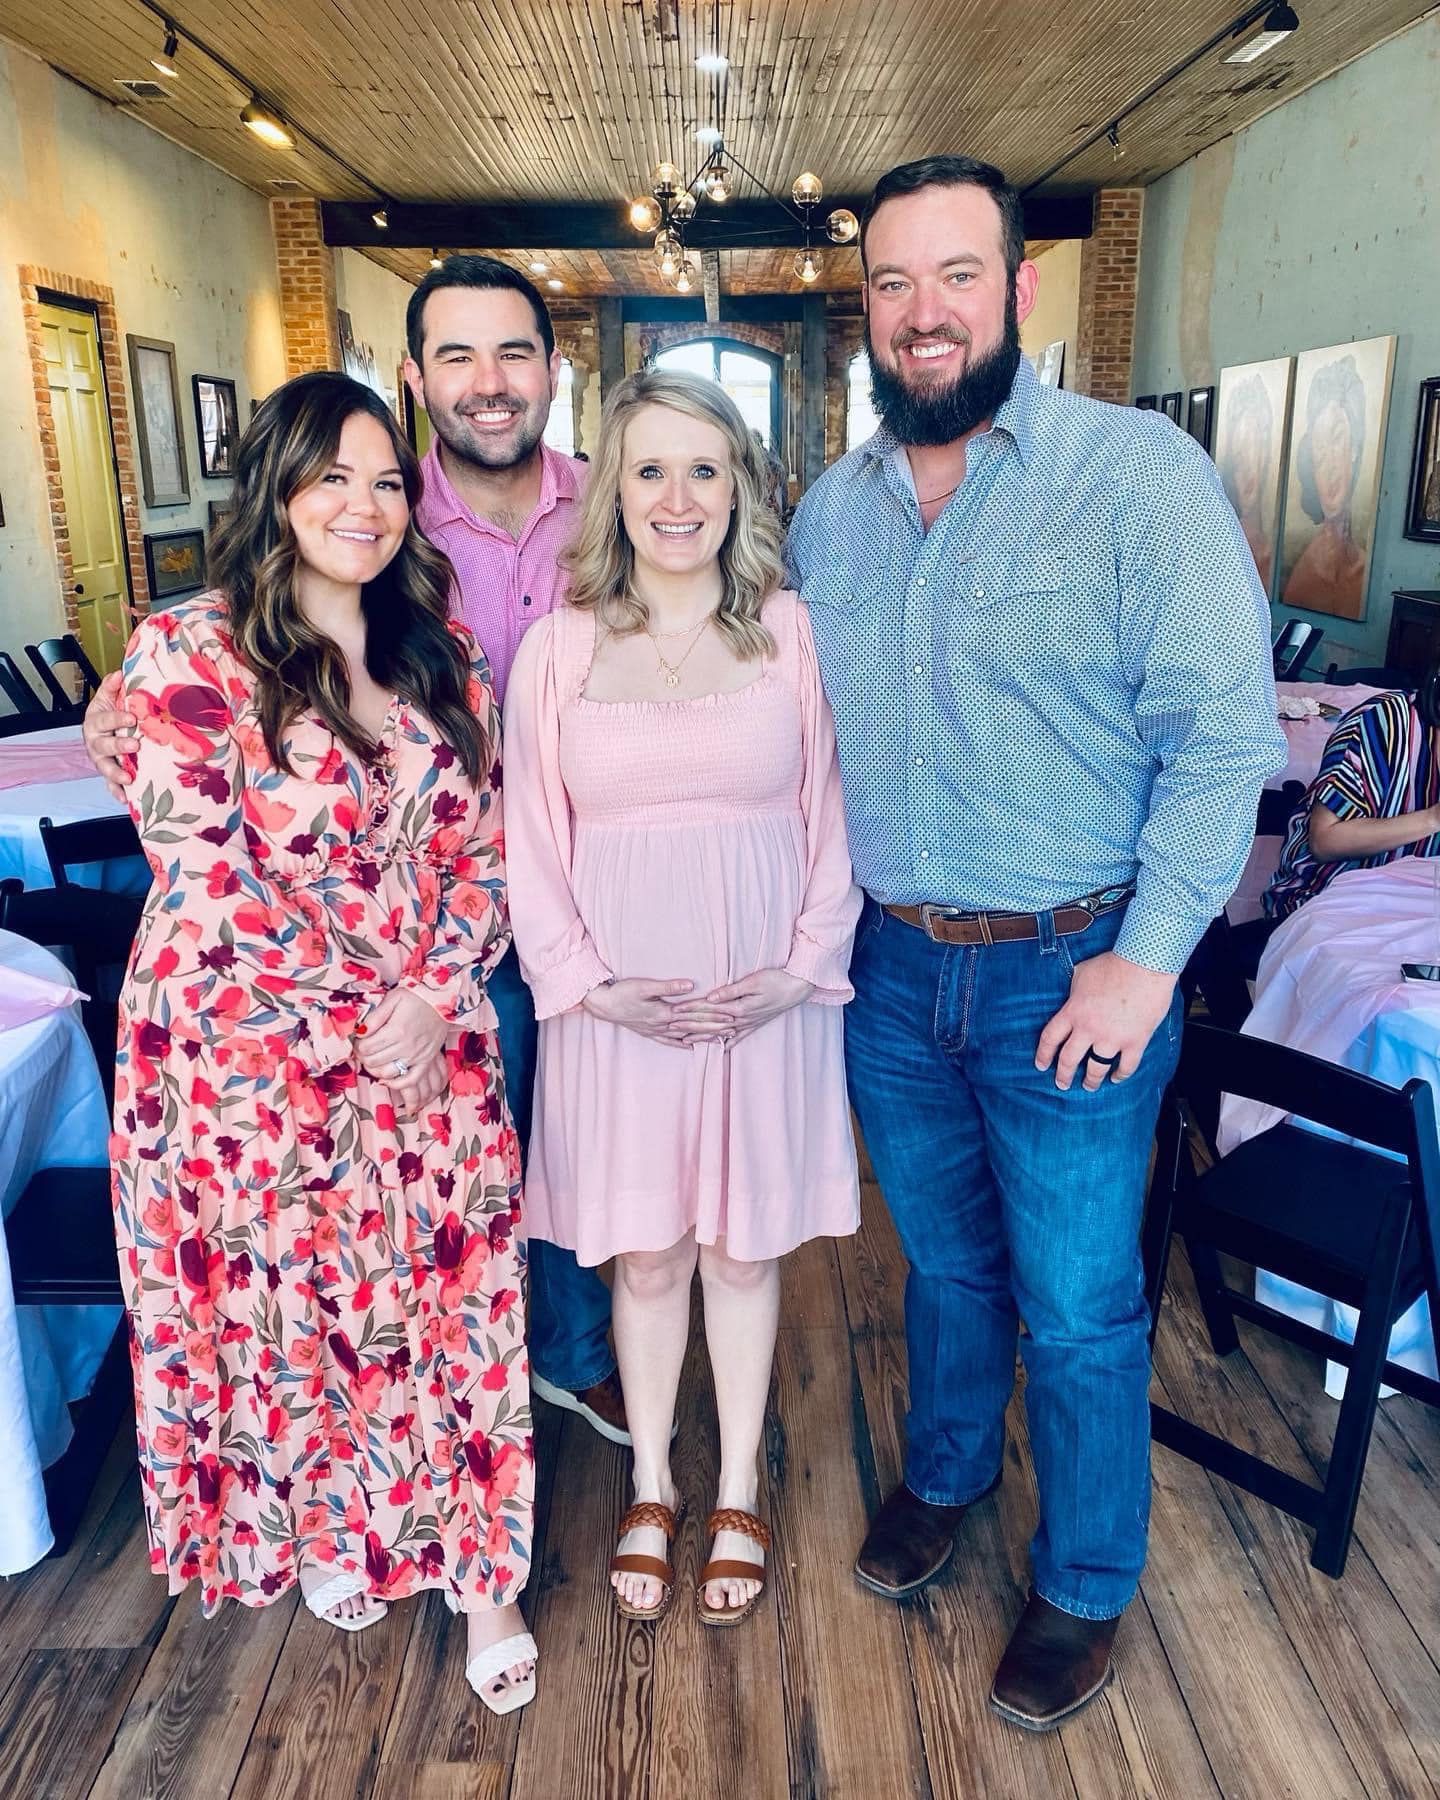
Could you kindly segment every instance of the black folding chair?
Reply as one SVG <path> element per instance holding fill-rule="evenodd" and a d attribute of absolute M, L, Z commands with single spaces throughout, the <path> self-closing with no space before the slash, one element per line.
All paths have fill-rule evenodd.
<path fill-rule="evenodd" d="M 71 664 L 80 674 L 83 691 L 81 706 L 88 702 L 100 685 L 101 678 L 73 633 L 66 633 L 62 637 L 46 639 L 36 644 L 26 646 L 26 655 L 52 699 L 52 712 L 73 712 L 76 708 L 75 696 L 67 691 L 57 679 L 53 671 Z"/>
<path fill-rule="evenodd" d="M 1173 1231 L 1184 1236 L 1213 1347 L 1222 1356 L 1238 1348 L 1237 1316 L 1348 1367 L 1325 1483 L 1313 1487 L 1156 1404 L 1151 1407 L 1154 1439 L 1315 1528 L 1311 1564 L 1333 1578 L 1343 1574 L 1381 1382 L 1432 1405 L 1440 1405 L 1440 1382 L 1388 1360 L 1390 1328 L 1422 1293 L 1429 1296 L 1432 1336 L 1440 1326 L 1436 1244 L 1440 1237 L 1440 1154 L 1433 1092 L 1418 1078 L 1399 1090 L 1287 1047 L 1192 1022 L 1187 1024 L 1177 1074 L 1163 1106 L 1142 1241 L 1154 1341 Z M 1225 1283 L 1218 1260 L 1225 1253 L 1360 1310 L 1354 1345 L 1288 1316 Z M 1268 1104 L 1360 1143 L 1348 1143 L 1286 1120 L 1242 1144 L 1201 1175 L 1195 1169 L 1187 1125 L 1215 1106 L 1222 1092 Z"/>
<path fill-rule="evenodd" d="M 1272 646 L 1273 675 L 1275 680 L 1298 679 L 1311 655 L 1318 649 L 1324 635 L 1322 628 L 1293 618 L 1285 624 L 1275 636 Z"/>
<path fill-rule="evenodd" d="M 11 654 L 7 652 L 0 652 L 0 691 L 14 708 L 16 716 L 28 721 L 17 729 L 34 730 L 47 719 L 47 709 L 26 680 Z M 7 719 L 4 724 L 12 723 Z"/>
<path fill-rule="evenodd" d="M 109 1168 L 51 1167 L 34 1174 L 4 1223 L 16 1306 L 119 1306 L 124 1304 L 114 1232 Z M 125 1321 L 121 1320 L 88 1397 L 75 1405 L 73 1439 L 61 1459 L 45 1471 L 47 1506 L 54 1543 L 50 1556 L 63 1556 L 70 1546 L 120 1419 L 128 1408 L 130 1377 Z"/>
<path fill-rule="evenodd" d="M 1180 979 L 1188 1010 L 1197 992 L 1204 998 L 1209 1021 L 1237 1030 L 1252 1009 L 1249 982 L 1254 980 L 1265 945 L 1279 922 L 1263 918 L 1232 925 L 1223 911 L 1211 923 Z M 1256 837 L 1284 837 L 1305 791 L 1302 783 L 1293 779 L 1278 789 L 1263 789 L 1257 809 Z"/>
<path fill-rule="evenodd" d="M 1365 685 L 1381 689 L 1406 691 L 1415 689 L 1415 679 L 1398 669 L 1381 666 L 1343 668 L 1333 662 L 1329 665 L 1325 678 L 1327 684 L 1340 686 Z"/>
<path fill-rule="evenodd" d="M 72 884 L 69 873 L 72 869 L 109 860 L 144 855 L 135 825 L 129 815 L 108 815 L 56 826 L 47 816 L 39 820 L 39 830 L 56 888 L 76 887 L 79 892 L 92 893 L 98 891 Z M 118 897 L 107 894 L 102 897 L 108 901 Z"/>

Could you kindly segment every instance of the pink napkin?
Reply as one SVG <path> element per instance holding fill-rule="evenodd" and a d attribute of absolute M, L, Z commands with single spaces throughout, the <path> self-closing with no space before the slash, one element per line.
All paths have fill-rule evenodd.
<path fill-rule="evenodd" d="M 83 997 L 77 989 L 13 968 L 0 968 L 0 1032 L 30 1023 Z"/>
<path fill-rule="evenodd" d="M 0 738 L 0 789 L 50 782 L 60 782 L 94 776 L 96 772 L 81 741 L 54 744 L 9 742 Z"/>

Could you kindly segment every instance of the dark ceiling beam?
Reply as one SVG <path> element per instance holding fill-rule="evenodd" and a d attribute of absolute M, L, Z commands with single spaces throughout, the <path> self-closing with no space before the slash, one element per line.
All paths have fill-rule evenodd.
<path fill-rule="evenodd" d="M 632 229 L 622 206 L 583 204 L 442 204 L 387 202 L 389 228 L 377 227 L 372 217 L 374 202 L 322 201 L 324 240 L 333 247 L 439 248 L 633 250 L 646 249 L 649 237 Z M 800 228 L 778 204 L 763 201 L 733 201 L 720 208 L 704 205 L 685 230 L 690 248 L 706 250 L 799 246 Z M 1026 239 L 1086 238 L 1092 233 L 1092 200 L 1088 197 L 1028 197 L 1025 202 Z M 861 213 L 864 199 L 850 198 L 824 203 L 815 241 L 825 243 L 823 218 L 836 205 Z"/>

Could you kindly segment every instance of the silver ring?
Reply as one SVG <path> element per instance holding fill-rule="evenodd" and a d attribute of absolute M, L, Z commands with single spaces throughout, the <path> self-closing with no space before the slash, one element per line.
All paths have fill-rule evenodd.
<path fill-rule="evenodd" d="M 402 1078 L 408 1076 L 410 1072 L 410 1068 L 407 1062 L 397 1058 L 393 1066 L 396 1072 Z"/>

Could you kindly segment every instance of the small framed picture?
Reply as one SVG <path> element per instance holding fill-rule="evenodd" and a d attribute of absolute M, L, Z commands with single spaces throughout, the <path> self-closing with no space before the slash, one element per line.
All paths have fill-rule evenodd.
<path fill-rule="evenodd" d="M 134 404 L 137 443 L 145 505 L 152 507 L 182 505 L 189 501 L 189 492 L 174 343 L 127 334 L 126 339 Z"/>
<path fill-rule="evenodd" d="M 233 477 L 239 435 L 238 402 L 235 383 L 229 379 L 196 374 L 192 379 L 198 436 L 200 447 L 202 476 L 209 479 Z"/>
<path fill-rule="evenodd" d="M 211 535 L 232 516 L 235 510 L 235 502 L 233 493 L 218 501 L 210 501 L 208 507 L 208 528 Z"/>
<path fill-rule="evenodd" d="M 1440 541 L 1440 375 L 1426 380 L 1421 385 L 1411 479 L 1410 500 L 1405 531 L 1406 538 L 1424 541 Z"/>
<path fill-rule="evenodd" d="M 174 532 L 144 535 L 144 547 L 148 585 L 152 602 L 160 603 L 202 589 L 205 579 L 205 533 L 198 529 L 187 529 Z"/>
<path fill-rule="evenodd" d="M 1137 410 L 1156 410 L 1157 398 L 1154 394 L 1136 396 L 1134 405 Z"/>
<path fill-rule="evenodd" d="M 1161 395 L 1159 409 L 1165 416 L 1178 425 L 1180 420 L 1180 413 L 1182 398 L 1182 392 L 1178 390 Z"/>
<path fill-rule="evenodd" d="M 1186 431 L 1208 452 L 1211 442 L 1215 390 L 1213 386 L 1190 390 L 1187 409 Z"/>

